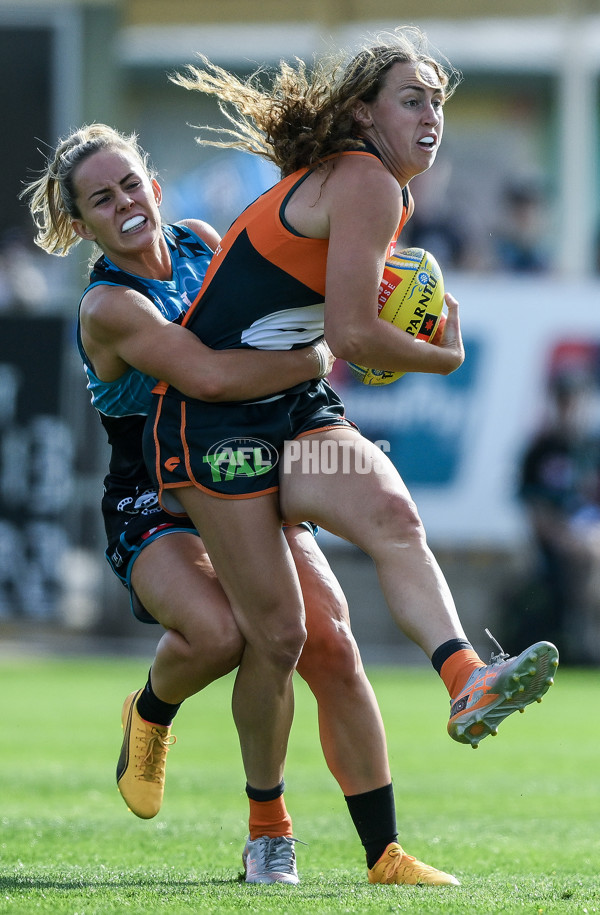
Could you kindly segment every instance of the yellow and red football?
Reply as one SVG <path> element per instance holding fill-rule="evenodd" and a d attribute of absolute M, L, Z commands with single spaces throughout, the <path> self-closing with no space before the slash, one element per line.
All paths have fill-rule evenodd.
<path fill-rule="evenodd" d="M 430 342 L 438 329 L 444 304 L 444 284 L 441 269 L 432 254 L 422 248 L 409 248 L 395 252 L 386 262 L 378 296 L 379 317 L 391 323 L 420 340 Z M 363 367 L 352 363 L 348 363 L 352 375 L 364 385 L 386 385 L 402 377 L 405 372 L 394 372 Z"/>

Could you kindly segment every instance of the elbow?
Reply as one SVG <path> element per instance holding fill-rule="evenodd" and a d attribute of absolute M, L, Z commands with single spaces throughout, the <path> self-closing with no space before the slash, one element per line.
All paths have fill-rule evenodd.
<path fill-rule="evenodd" d="M 221 380 L 217 378 L 213 378 L 205 376 L 197 383 L 182 392 L 188 397 L 206 402 L 220 402 L 228 399 L 228 393 L 225 383 Z"/>
<path fill-rule="evenodd" d="M 325 338 L 330 349 L 335 357 L 343 360 L 360 364 L 362 355 L 364 335 L 365 334 L 351 328 L 346 327 L 339 329 L 329 329 L 325 328 Z"/>

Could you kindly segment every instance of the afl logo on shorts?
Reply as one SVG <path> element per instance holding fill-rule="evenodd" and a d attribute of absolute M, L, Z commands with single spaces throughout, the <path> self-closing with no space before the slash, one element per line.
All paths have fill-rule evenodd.
<path fill-rule="evenodd" d="M 213 482 L 226 482 L 242 477 L 247 478 L 256 477 L 268 472 L 277 464 L 279 457 L 277 450 L 270 444 L 262 440 L 250 438 L 229 438 L 213 445 L 202 460 L 210 466 L 211 475 Z"/>

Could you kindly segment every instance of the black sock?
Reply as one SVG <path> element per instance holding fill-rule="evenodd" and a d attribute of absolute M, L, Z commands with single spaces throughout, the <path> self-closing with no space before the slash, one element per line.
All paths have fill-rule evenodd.
<path fill-rule="evenodd" d="M 390 843 L 397 841 L 396 816 L 393 787 L 391 783 L 381 788 L 355 795 L 345 797 L 350 814 L 366 853 L 367 865 L 369 869 L 374 866 Z"/>
<path fill-rule="evenodd" d="M 431 662 L 435 670 L 440 674 L 443 664 L 451 655 L 460 650 L 469 649 L 474 648 L 468 640 L 456 638 L 447 641 L 437 648 L 432 655 Z"/>
<path fill-rule="evenodd" d="M 174 718 L 181 704 L 172 704 L 162 701 L 154 694 L 151 683 L 151 670 L 148 675 L 148 680 L 144 689 L 137 700 L 136 706 L 138 714 L 146 721 L 166 727 L 171 725 Z"/>
<path fill-rule="evenodd" d="M 249 799 L 259 802 L 265 802 L 275 800 L 283 794 L 285 789 L 285 784 L 283 779 L 278 785 L 271 789 L 255 789 L 246 782 L 246 793 Z"/>

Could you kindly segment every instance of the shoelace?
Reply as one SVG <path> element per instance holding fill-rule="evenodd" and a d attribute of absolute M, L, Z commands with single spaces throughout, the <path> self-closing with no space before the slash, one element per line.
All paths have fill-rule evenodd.
<path fill-rule="evenodd" d="M 400 845 L 396 848 L 392 848 L 388 850 L 388 856 L 391 860 L 385 863 L 385 877 L 387 879 L 393 876 L 399 871 L 405 872 L 413 869 L 409 866 L 416 864 L 416 858 L 406 853 Z"/>
<path fill-rule="evenodd" d="M 141 759 L 141 763 L 143 767 L 143 772 L 140 777 L 147 781 L 154 781 L 161 783 L 164 778 L 164 763 L 168 749 L 175 743 L 177 739 L 175 735 L 164 736 L 157 728 L 151 728 L 151 738 L 146 738 L 146 732 L 141 730 L 137 733 L 142 735 L 142 742 L 147 742 L 145 755 Z"/>
<path fill-rule="evenodd" d="M 294 843 L 298 841 L 297 839 L 284 837 L 276 837 L 274 838 L 269 838 L 260 846 L 264 853 L 262 864 L 265 870 L 274 871 L 291 874 L 295 873 L 294 865 L 295 861 Z"/>
<path fill-rule="evenodd" d="M 485 632 L 490 639 L 494 644 L 497 650 L 496 655 L 492 650 L 490 664 L 492 665 L 500 663 L 508 659 L 510 656 L 508 653 L 504 652 L 500 644 L 491 633 L 489 629 L 485 628 Z"/>

